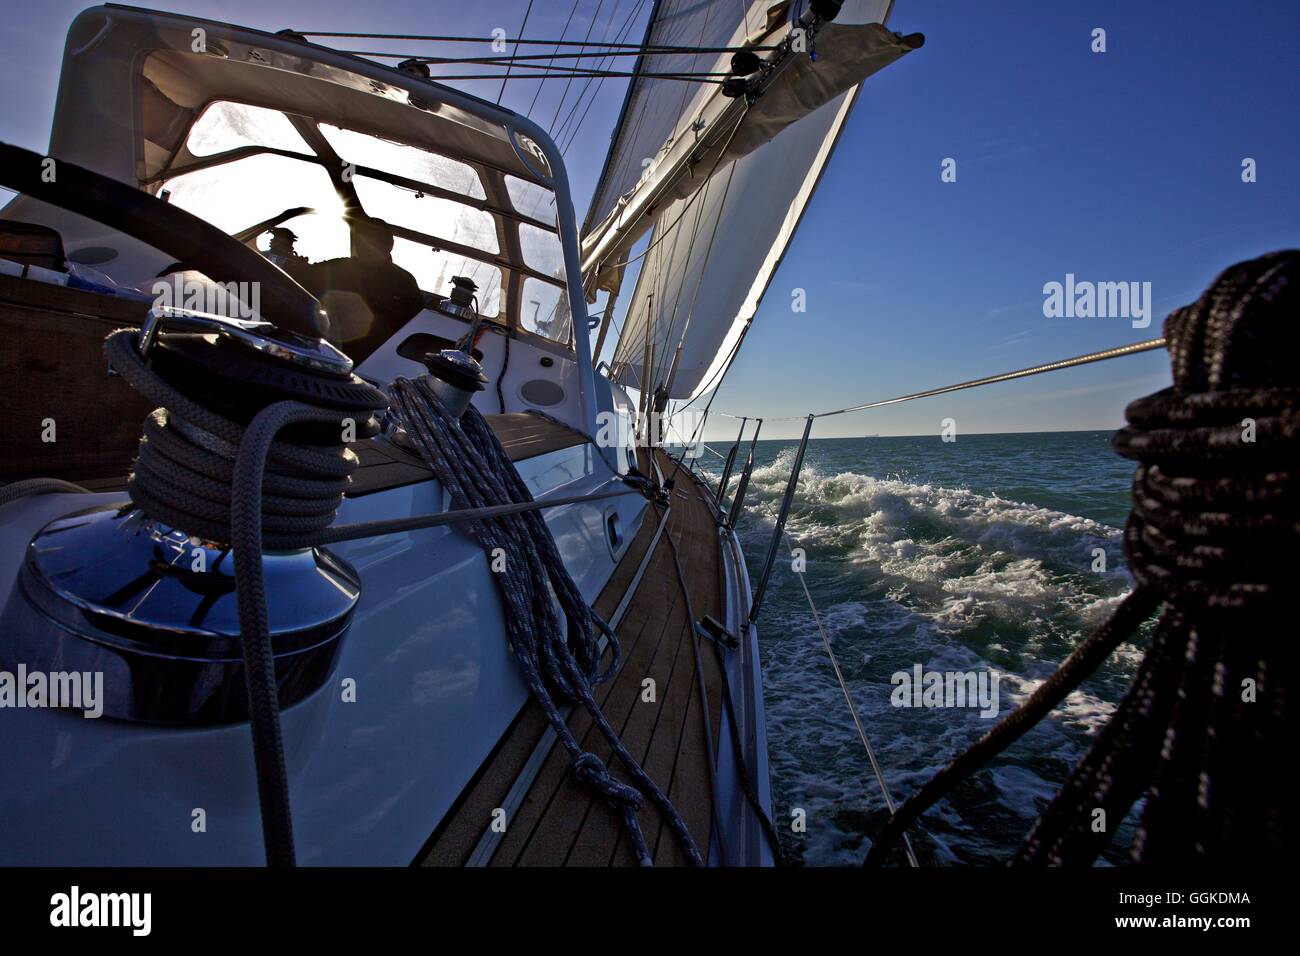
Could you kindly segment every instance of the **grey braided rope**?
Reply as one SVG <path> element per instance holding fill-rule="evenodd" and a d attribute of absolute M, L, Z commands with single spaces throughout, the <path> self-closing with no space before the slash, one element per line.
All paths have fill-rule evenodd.
<path fill-rule="evenodd" d="M 704 862 L 682 816 L 626 748 L 593 697 L 592 686 L 609 679 L 621 666 L 621 649 L 616 635 L 590 608 L 567 571 L 548 528 L 537 510 L 507 516 L 466 523 L 466 529 L 489 555 L 499 547 L 505 555 L 507 571 L 494 575 L 504 603 L 508 639 L 528 688 L 568 754 L 576 777 L 599 793 L 624 824 L 640 865 L 650 867 L 654 863 L 637 818 L 647 796 L 657 808 L 695 866 Z M 531 495 L 490 426 L 472 405 L 458 422 L 439 401 L 427 380 L 397 379 L 390 388 L 394 409 L 458 510 L 533 500 Z M 582 749 L 559 710 L 555 699 L 584 706 L 612 751 L 633 778 L 635 786 L 618 781 L 598 755 Z M 607 637 L 613 654 L 609 666 L 601 672 L 599 635 Z M 556 610 L 556 599 L 568 625 L 563 627 Z"/>
<path fill-rule="evenodd" d="M 0 506 L 27 497 L 58 493 L 89 493 L 89 490 L 77 484 L 54 478 L 32 478 L 14 482 L 0 486 Z"/>

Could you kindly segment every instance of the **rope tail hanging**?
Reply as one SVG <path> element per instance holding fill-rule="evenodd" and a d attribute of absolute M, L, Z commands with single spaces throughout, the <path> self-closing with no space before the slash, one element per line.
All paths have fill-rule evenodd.
<path fill-rule="evenodd" d="M 1161 613 L 1149 648 L 1122 703 L 1028 835 L 1014 862 L 1024 865 L 1090 865 L 1109 842 L 1116 827 L 1136 801 L 1146 795 L 1132 851 L 1135 862 L 1152 864 L 1225 863 L 1291 858 L 1295 849 L 1295 826 L 1287 821 L 1287 775 L 1277 770 L 1295 743 L 1289 699 L 1294 683 L 1294 609 L 1286 592 L 1294 587 L 1300 543 L 1300 504 L 1295 496 L 1300 440 L 1300 252 L 1287 250 L 1235 265 L 1224 272 L 1197 302 L 1172 313 L 1165 322 L 1174 386 L 1128 405 L 1128 425 L 1114 436 L 1116 451 L 1138 462 L 1124 541 L 1136 588 L 1103 626 L 1083 643 L 1031 698 L 914 794 L 880 834 L 867 857 L 867 865 L 883 862 L 905 827 L 1037 723 L 1158 608 Z"/>

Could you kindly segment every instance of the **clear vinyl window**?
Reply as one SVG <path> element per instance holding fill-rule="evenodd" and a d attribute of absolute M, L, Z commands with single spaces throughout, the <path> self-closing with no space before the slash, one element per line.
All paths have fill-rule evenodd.
<path fill-rule="evenodd" d="M 386 221 L 392 225 L 411 229 L 435 238 L 448 240 L 493 254 L 499 251 L 495 218 L 490 213 L 452 200 L 430 195 L 357 174 L 352 181 L 362 206 L 369 215 Z"/>
<path fill-rule="evenodd" d="M 247 146 L 262 146 L 288 150 L 312 156 L 312 151 L 284 113 L 275 110 L 227 101 L 218 101 L 210 104 L 192 126 L 186 140 L 186 145 L 190 153 L 198 157 L 204 157 Z"/>
<path fill-rule="evenodd" d="M 543 186 L 507 174 L 503 177 L 512 206 L 516 211 L 532 219 L 553 225 L 558 222 L 555 197 L 553 191 Z"/>
<path fill-rule="evenodd" d="M 332 216 L 342 224 L 343 205 L 324 169 L 314 163 L 273 154 L 257 154 L 167 179 L 161 185 L 159 196 L 223 230 L 233 234 L 277 215 L 292 207 L 313 208 L 318 215 Z"/>
<path fill-rule="evenodd" d="M 502 313 L 502 270 L 495 265 L 452 253 L 402 238 L 396 238 L 392 254 L 394 262 L 414 275 L 420 288 L 446 296 L 450 292 L 452 276 L 465 276 L 473 280 L 478 287 L 479 312 L 486 318 L 497 318 Z"/>
<path fill-rule="evenodd" d="M 478 174 L 472 166 L 430 151 L 320 122 L 319 129 L 333 150 L 346 162 L 381 169 L 386 172 L 462 194 L 473 199 L 486 199 L 486 193 Z"/>
<path fill-rule="evenodd" d="M 544 282 L 532 277 L 527 277 L 522 284 L 522 293 L 519 314 L 520 326 L 526 330 L 563 344 L 569 344 L 572 339 L 572 321 L 567 294 L 564 288 Z"/>

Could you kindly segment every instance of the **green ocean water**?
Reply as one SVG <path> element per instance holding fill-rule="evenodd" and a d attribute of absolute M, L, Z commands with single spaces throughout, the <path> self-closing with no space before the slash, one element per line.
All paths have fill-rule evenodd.
<path fill-rule="evenodd" d="M 806 552 L 806 580 L 894 797 L 903 799 L 996 722 L 972 707 L 894 707 L 892 675 L 921 665 L 925 671 L 996 673 L 1001 717 L 1032 692 L 1130 589 L 1121 543 L 1133 465 L 1110 450 L 1110 431 L 960 436 L 955 443 L 929 437 L 812 440 L 787 526 L 792 545 Z M 775 816 L 789 856 L 806 865 L 858 864 L 887 812 L 784 545 L 759 620 Z M 1120 650 L 1046 720 L 925 816 L 911 833 L 921 862 L 932 865 L 988 865 L 1006 862 L 1123 695 L 1142 655 L 1143 634 Z M 753 578 L 760 572 L 797 442 L 764 440 L 757 445 L 754 471 L 738 531 Z M 1132 838 L 1132 816 L 1120 826 L 1103 862 L 1122 863 Z M 806 814 L 806 832 L 792 832 L 793 810 Z M 722 463 L 710 455 L 700 465 L 716 479 Z M 1105 554 L 1105 571 L 1095 571 L 1097 548 Z"/>

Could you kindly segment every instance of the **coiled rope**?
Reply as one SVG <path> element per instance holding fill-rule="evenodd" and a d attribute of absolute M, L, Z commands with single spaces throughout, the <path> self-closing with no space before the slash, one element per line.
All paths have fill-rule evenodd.
<path fill-rule="evenodd" d="M 567 571 L 551 535 L 537 510 L 502 517 L 466 522 L 466 529 L 488 554 L 504 555 L 505 570 L 494 575 L 503 599 L 508 639 L 528 688 L 569 755 L 575 776 L 598 792 L 622 820 L 641 866 L 653 865 L 638 819 L 638 811 L 649 797 L 696 866 L 704 862 L 682 817 L 626 748 L 594 699 L 592 687 L 610 678 L 622 664 L 618 637 L 590 608 Z M 532 497 L 491 428 L 472 405 L 458 421 L 437 398 L 428 380 L 396 379 L 390 390 L 394 409 L 458 510 L 532 501 Z M 556 700 L 582 705 L 636 785 L 621 782 L 596 754 L 583 750 L 559 711 Z M 612 655 L 609 666 L 600 671 L 600 635 L 608 640 Z"/>
<path fill-rule="evenodd" d="M 154 518 L 190 534 L 218 542 L 232 542 L 231 510 L 238 449 L 246 434 L 243 427 L 188 398 L 153 371 L 139 354 L 135 330 L 120 330 L 109 336 L 104 347 L 110 367 L 132 386 L 159 406 L 146 420 L 136 462 L 127 489 L 132 500 Z M 261 523 L 264 546 L 274 551 L 311 546 L 317 535 L 331 524 L 360 461 L 342 443 L 344 417 L 356 418 L 356 412 L 333 412 L 316 420 L 338 424 L 339 443 L 332 447 L 312 447 L 275 441 L 269 445 L 261 505 Z"/>
<path fill-rule="evenodd" d="M 147 419 L 128 490 L 131 500 L 151 517 L 190 534 L 232 545 L 238 617 L 266 860 L 269 866 L 293 866 L 296 862 L 288 781 L 279 716 L 279 701 L 263 574 L 263 551 L 304 547 L 331 523 L 359 460 L 342 445 L 343 422 L 356 414 L 286 400 L 263 408 L 245 428 L 192 401 L 150 369 L 138 351 L 138 330 L 124 329 L 111 333 L 104 344 L 109 366 L 137 390 L 161 405 Z M 316 448 L 275 441 L 283 427 L 303 423 L 334 426 L 340 439 L 336 447 Z"/>
<path fill-rule="evenodd" d="M 1300 322 L 1300 252 L 1288 250 L 1232 266 L 1195 303 L 1171 314 L 1165 322 L 1174 386 L 1130 404 L 1113 444 L 1119 453 L 1138 462 L 1124 544 L 1136 586 L 1105 624 L 1082 644 L 1030 699 L 912 795 L 875 841 L 865 862 L 878 865 L 908 825 L 1044 717 L 1158 607 L 1162 612 L 1152 642 L 1122 703 L 1028 836 L 1015 859 L 1018 864 L 1088 865 L 1111 840 L 1117 823 L 1144 793 L 1146 801 L 1131 852 L 1136 862 L 1167 864 L 1291 858 L 1295 826 L 1288 822 L 1289 788 L 1275 764 L 1286 759 L 1296 738 L 1289 698 L 1294 681 L 1294 614 L 1287 601 L 1296 576 L 1300 531 L 1295 468 L 1300 459 Z"/>

